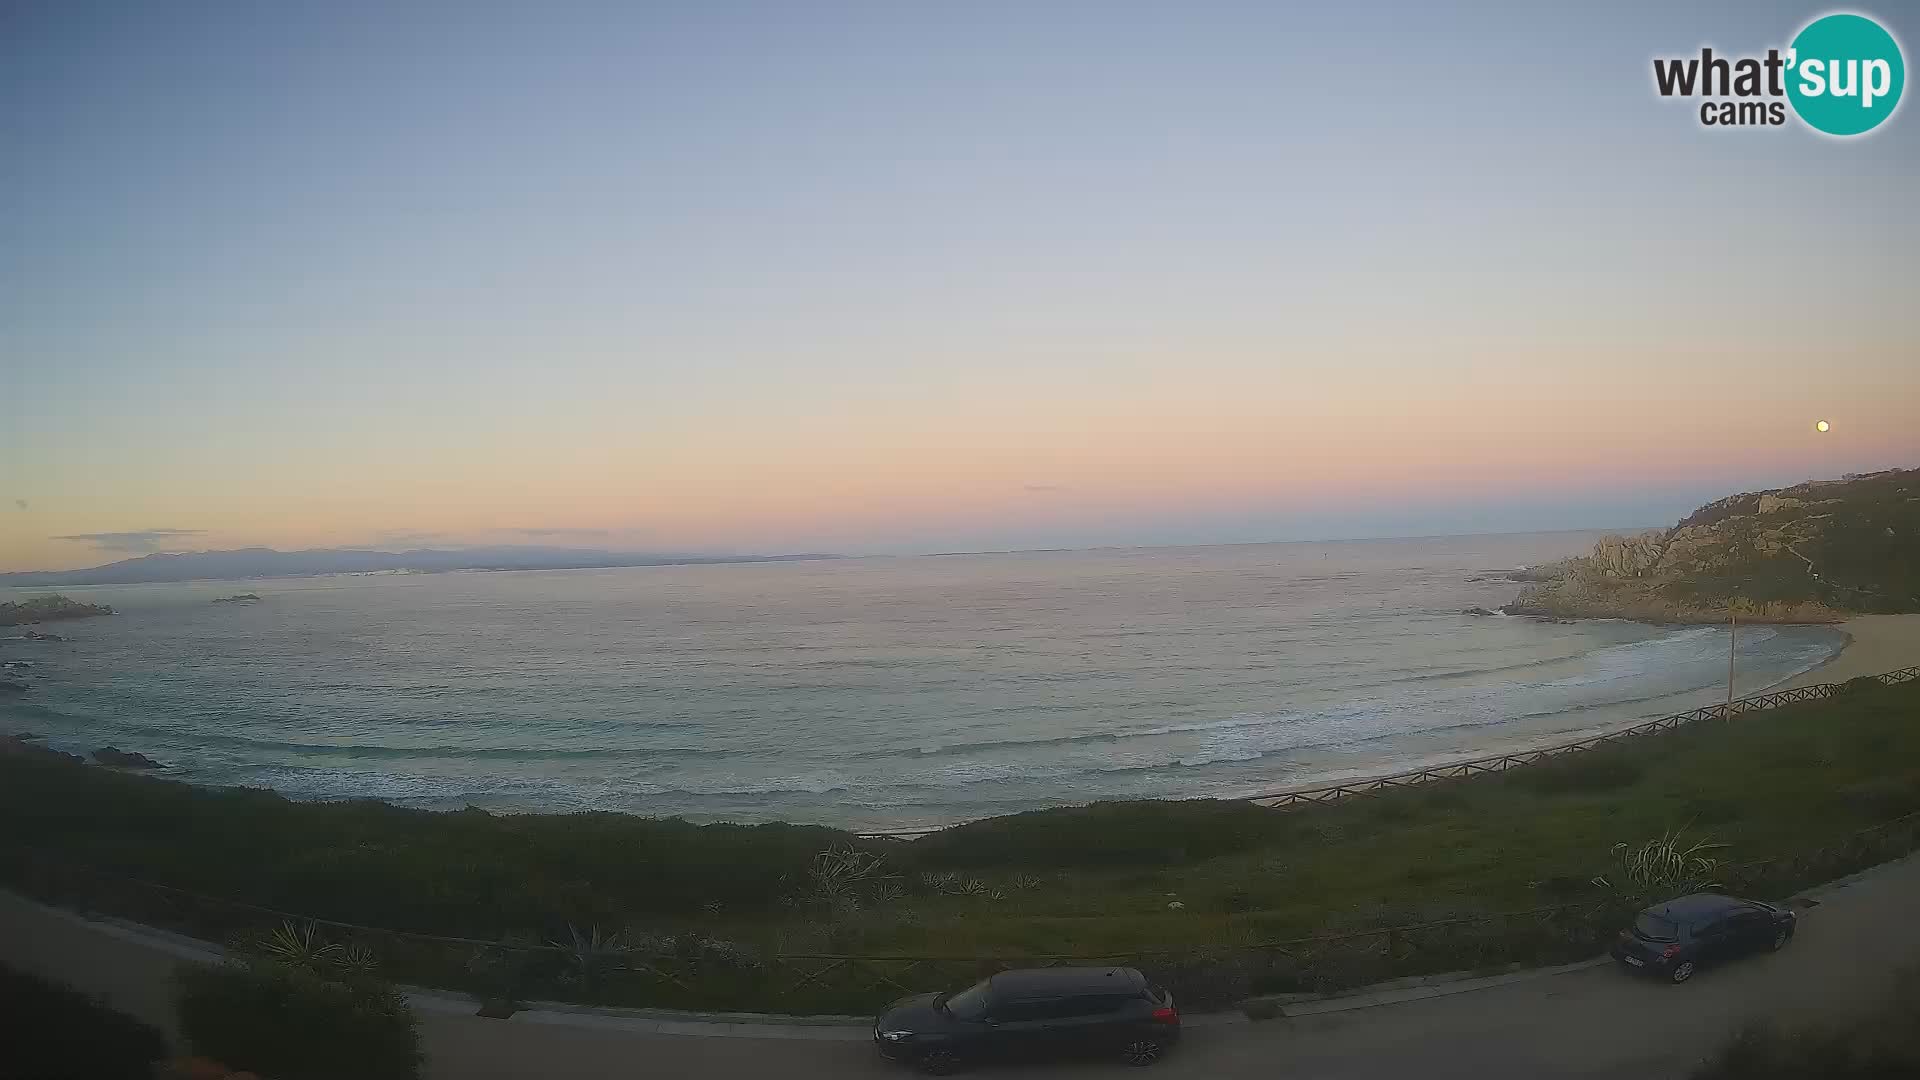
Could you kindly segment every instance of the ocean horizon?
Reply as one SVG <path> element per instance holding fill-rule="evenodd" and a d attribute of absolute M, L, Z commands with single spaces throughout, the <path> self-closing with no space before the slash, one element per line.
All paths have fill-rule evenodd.
<path fill-rule="evenodd" d="M 1600 530 L 1325 542 L 853 557 L 825 561 L 270 579 L 61 588 L 122 614 L 57 625 L 64 643 L 0 636 L 0 660 L 33 688 L 0 704 L 0 733 L 37 733 L 51 746 L 81 753 L 109 744 L 168 762 L 166 775 L 201 784 L 264 786 L 301 799 L 375 798 L 421 808 L 559 812 L 605 810 L 713 821 L 797 821 L 864 829 L 913 828 L 1101 799 L 1234 797 L 1545 745 L 1723 699 L 1729 640 L 1722 626 L 1663 627 L 1615 620 L 1557 622 L 1465 614 L 1509 602 L 1520 588 L 1505 572 L 1587 550 Z M 1750 626 L 1739 632 L 1737 693 L 1755 693 L 1825 662 L 1846 640 L 1829 626 Z M 259 593 L 257 603 L 212 604 L 235 591 Z"/>

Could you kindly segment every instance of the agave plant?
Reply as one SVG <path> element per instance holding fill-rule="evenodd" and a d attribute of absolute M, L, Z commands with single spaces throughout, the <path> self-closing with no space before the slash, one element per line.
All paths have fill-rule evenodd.
<path fill-rule="evenodd" d="M 864 899 L 897 899 L 902 892 L 895 877 L 885 872 L 883 857 L 849 845 L 839 845 L 817 854 L 808 871 L 808 891 L 805 899 L 823 909 L 838 914 L 858 910 Z"/>
<path fill-rule="evenodd" d="M 359 978 L 373 977 L 378 973 L 379 965 L 376 955 L 362 943 L 350 943 L 336 952 L 333 962 L 334 968 L 344 975 Z"/>
<path fill-rule="evenodd" d="M 259 942 L 258 948 L 263 955 L 277 962 L 309 970 L 320 970 L 331 966 L 338 960 L 339 946 L 335 943 L 328 942 L 321 936 L 315 923 L 308 921 L 297 924 L 291 921 L 284 921 Z"/>
<path fill-rule="evenodd" d="M 606 975 L 623 968 L 632 949 L 622 933 L 603 934 L 599 927 L 592 927 L 585 934 L 569 923 L 570 942 L 548 942 L 551 946 L 560 951 L 569 968 L 568 976 L 590 989 L 596 987 Z"/>
<path fill-rule="evenodd" d="M 1617 842 L 1611 850 L 1613 872 L 1594 877 L 1593 883 L 1624 900 L 1637 902 L 1668 898 L 1718 887 L 1714 878 L 1720 862 L 1710 852 L 1725 848 L 1725 844 L 1703 839 L 1688 842 L 1681 828 L 1638 845 Z"/>
<path fill-rule="evenodd" d="M 945 895 L 954 893 L 958 890 L 960 875 L 956 872 L 947 871 L 943 872 L 924 872 L 921 879 L 924 886 L 935 893 Z"/>

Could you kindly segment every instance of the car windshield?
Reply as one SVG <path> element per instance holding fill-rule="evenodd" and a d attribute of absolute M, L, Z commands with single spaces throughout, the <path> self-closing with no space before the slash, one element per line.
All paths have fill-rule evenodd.
<path fill-rule="evenodd" d="M 1642 939 L 1656 941 L 1672 941 L 1677 939 L 1677 925 L 1669 920 L 1649 912 L 1643 912 L 1637 917 L 1634 927 L 1634 933 Z"/>
<path fill-rule="evenodd" d="M 976 1021 L 986 1017 L 990 999 L 989 985 L 985 980 L 967 989 L 955 994 L 949 995 L 939 1004 L 949 1015 L 958 1020 L 969 1021 Z"/>

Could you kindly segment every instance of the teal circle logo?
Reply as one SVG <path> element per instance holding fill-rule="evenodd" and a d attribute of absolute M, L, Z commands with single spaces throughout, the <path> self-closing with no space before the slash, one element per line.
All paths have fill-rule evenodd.
<path fill-rule="evenodd" d="M 1869 17 L 1844 13 L 1824 16 L 1807 25 L 1793 40 L 1789 50 L 1787 95 L 1797 115 L 1810 126 L 1829 135 L 1850 136 L 1866 133 L 1885 121 L 1897 108 L 1904 85 L 1904 61 L 1898 44 L 1889 32 Z"/>

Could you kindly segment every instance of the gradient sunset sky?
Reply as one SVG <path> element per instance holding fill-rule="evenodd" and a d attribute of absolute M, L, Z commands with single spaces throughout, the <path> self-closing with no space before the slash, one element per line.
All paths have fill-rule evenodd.
<path fill-rule="evenodd" d="M 1663 524 L 1721 493 L 1920 461 L 1920 119 L 1911 103 L 1871 137 L 1833 141 L 1800 127 L 1715 130 L 1652 90 L 1652 56 L 1765 52 L 1827 7 L 1798 4 L 996 4 L 8 3 L 0 21 L 0 570 L 84 566 L 154 549 L 511 543 L 677 550 L 882 552 L 1349 537 Z M 1886 4 L 1865 11 L 1915 48 L 1920 11 Z"/>

